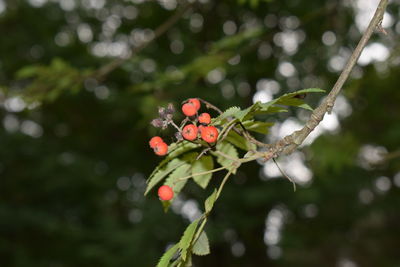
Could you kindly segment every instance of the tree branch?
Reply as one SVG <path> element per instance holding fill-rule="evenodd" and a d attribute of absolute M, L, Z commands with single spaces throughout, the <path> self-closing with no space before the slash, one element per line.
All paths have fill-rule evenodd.
<path fill-rule="evenodd" d="M 337 96 L 348 78 L 363 50 L 375 29 L 377 29 L 382 21 L 385 10 L 388 4 L 388 0 L 381 0 L 372 19 L 358 44 L 348 61 L 334 86 L 328 95 L 320 105 L 314 110 L 306 124 L 302 129 L 294 132 L 275 143 L 267 153 L 273 153 L 274 157 L 282 153 L 285 154 L 291 154 L 298 146 L 302 144 L 305 139 L 315 128 L 322 120 L 325 114 L 331 112 L 333 106 Z"/>

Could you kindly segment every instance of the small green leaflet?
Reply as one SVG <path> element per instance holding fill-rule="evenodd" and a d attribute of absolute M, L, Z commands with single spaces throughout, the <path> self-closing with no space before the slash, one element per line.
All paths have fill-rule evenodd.
<path fill-rule="evenodd" d="M 233 117 L 237 119 L 242 122 L 247 120 L 251 120 L 255 115 L 262 114 L 269 114 L 279 112 L 284 112 L 288 110 L 276 105 L 280 105 L 293 106 L 303 108 L 309 110 L 313 109 L 301 99 L 295 98 L 295 96 L 301 94 L 310 93 L 325 92 L 324 90 L 316 88 L 308 88 L 310 89 L 305 89 L 283 95 L 266 103 L 256 102 L 251 106 L 243 110 L 237 107 L 233 107 L 228 109 L 222 114 L 213 121 L 214 125 L 218 125 L 222 123 L 229 117 Z"/>
<path fill-rule="evenodd" d="M 186 260 L 187 252 L 189 251 L 187 251 L 190 246 L 193 239 L 194 235 L 196 231 L 197 226 L 200 220 L 201 219 L 196 219 L 198 220 L 193 221 L 186 229 L 180 241 L 179 242 L 179 246 L 182 251 L 181 252 L 181 256 L 183 260 Z"/>
<path fill-rule="evenodd" d="M 217 197 L 217 191 L 215 188 L 214 191 L 206 200 L 205 203 L 205 212 L 207 213 L 211 211 L 213 207 Z"/>
<path fill-rule="evenodd" d="M 200 146 L 201 145 L 190 143 L 192 142 L 184 141 L 177 144 L 178 143 L 173 143 L 168 146 L 168 155 L 164 158 L 154 170 L 150 176 L 150 177 L 155 174 L 158 170 L 160 168 L 170 161 L 182 154 L 189 151 L 194 149 Z"/>
<path fill-rule="evenodd" d="M 198 173 L 209 171 L 213 169 L 214 168 L 214 164 L 212 156 L 203 156 L 198 160 L 194 161 L 192 165 L 192 175 Z M 207 173 L 209 174 L 199 175 L 193 176 L 194 181 L 200 186 L 203 188 L 206 188 L 212 176 L 212 173 Z"/>
<path fill-rule="evenodd" d="M 239 107 L 234 107 L 236 106 L 229 108 L 216 118 L 213 120 L 212 124 L 214 125 L 218 125 L 222 122 L 229 117 L 231 117 L 235 115 L 235 114 L 241 110 Z"/>
<path fill-rule="evenodd" d="M 214 152 L 213 153 L 217 158 L 217 162 L 222 166 L 227 168 L 228 170 L 235 169 L 235 167 L 231 165 L 235 162 L 232 159 L 239 159 L 238 158 L 238 153 L 234 146 L 227 142 L 217 143 L 217 150 L 228 156 L 226 157 Z M 232 173 L 236 174 L 236 169 Z M 233 158 L 231 159 L 227 157 Z"/>
<path fill-rule="evenodd" d="M 179 248 L 179 243 L 177 243 L 167 250 L 160 259 L 157 265 L 157 267 L 168 267 L 171 259 L 175 255 Z"/>
<path fill-rule="evenodd" d="M 147 187 L 145 193 L 145 195 L 159 182 L 173 170 L 179 166 L 184 163 L 181 159 L 175 158 L 184 153 L 194 149 L 201 145 L 194 144 L 187 141 L 185 141 L 178 144 L 174 143 L 169 146 L 169 151 L 168 155 L 155 169 L 150 176 L 147 181 Z"/>
<path fill-rule="evenodd" d="M 260 102 L 256 102 L 256 103 L 249 107 L 239 112 L 238 112 L 234 115 L 239 121 L 243 121 L 244 119 L 247 115 L 256 111 L 260 108 L 259 107 Z"/>
<path fill-rule="evenodd" d="M 165 185 L 167 185 L 173 188 L 174 194 L 174 199 L 178 193 L 179 194 L 182 189 L 186 183 L 187 179 L 180 181 L 178 181 L 178 179 L 189 175 L 190 171 L 191 165 L 187 163 L 184 164 L 177 168 L 170 174 L 166 180 Z"/>
<path fill-rule="evenodd" d="M 182 159 L 176 158 L 175 158 L 162 167 L 161 168 L 157 168 L 157 172 L 153 173 L 148 180 L 148 184 L 145 193 L 145 195 L 158 183 L 170 173 L 177 168 L 185 163 Z"/>
<path fill-rule="evenodd" d="M 173 171 L 171 173 L 166 180 L 164 184 L 169 186 L 173 188 L 174 194 L 174 198 L 168 201 L 161 201 L 161 202 L 163 206 L 164 212 L 167 212 L 172 202 L 181 191 L 187 182 L 188 181 L 187 179 L 180 181 L 177 179 L 187 176 L 191 174 L 191 164 L 195 159 L 197 157 L 197 153 L 188 153 L 183 156 L 182 159 L 184 163 Z"/>
<path fill-rule="evenodd" d="M 251 114 L 253 116 L 247 116 L 250 118 L 244 118 L 244 120 L 249 120 L 253 117 L 257 115 L 265 115 L 277 113 L 288 112 L 288 109 L 285 108 L 280 106 L 275 106 L 271 105 L 267 107 L 269 108 L 262 108 L 255 111 Z"/>
<path fill-rule="evenodd" d="M 233 131 L 230 131 L 225 139 L 227 141 L 237 147 L 245 151 L 254 150 L 256 149 L 256 145 L 249 142 L 247 139 Z"/>
<path fill-rule="evenodd" d="M 204 232 L 203 230 L 198 239 L 193 246 L 193 250 L 192 248 L 193 254 L 195 254 L 201 256 L 208 255 L 210 252 L 209 241 L 205 231 Z"/>
<path fill-rule="evenodd" d="M 276 104 L 281 105 L 293 106 L 302 108 L 310 110 L 312 110 L 312 108 L 301 99 L 295 98 L 296 95 L 308 93 L 320 93 L 325 92 L 324 90 L 317 88 L 310 88 L 308 89 L 304 89 L 294 92 L 285 94 L 280 97 L 275 99 L 271 101 L 260 105 L 262 108 L 262 110 L 267 109 L 272 105 Z"/>
<path fill-rule="evenodd" d="M 269 132 L 269 128 L 275 124 L 272 122 L 264 122 L 249 120 L 250 121 L 245 121 L 244 120 L 243 125 L 246 129 L 247 130 L 263 134 L 267 134 Z"/>

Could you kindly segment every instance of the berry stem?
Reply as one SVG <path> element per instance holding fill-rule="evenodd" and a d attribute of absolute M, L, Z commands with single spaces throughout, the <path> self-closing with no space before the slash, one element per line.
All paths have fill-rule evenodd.
<path fill-rule="evenodd" d="M 181 129 L 175 124 L 173 120 L 169 120 L 168 123 L 169 123 L 175 127 L 178 131 L 179 132 L 181 132 Z"/>
<path fill-rule="evenodd" d="M 224 135 L 220 135 L 219 142 L 222 142 L 227 136 L 233 127 L 234 128 L 236 126 L 236 122 L 230 125 L 228 126 L 230 127 L 225 128 L 225 130 L 223 134 Z"/>
<path fill-rule="evenodd" d="M 220 109 L 213 105 L 211 103 L 200 98 L 197 98 L 197 99 L 205 104 L 207 109 L 212 109 L 216 111 L 220 114 L 224 113 L 220 110 Z"/>
<path fill-rule="evenodd" d="M 188 117 L 185 117 L 184 121 L 183 119 L 180 125 L 180 130 L 182 130 L 185 125 L 188 121 L 190 121 Z"/>
<path fill-rule="evenodd" d="M 209 147 L 204 149 L 203 149 L 201 153 L 196 157 L 196 160 L 198 160 L 209 151 L 213 148 Z"/>

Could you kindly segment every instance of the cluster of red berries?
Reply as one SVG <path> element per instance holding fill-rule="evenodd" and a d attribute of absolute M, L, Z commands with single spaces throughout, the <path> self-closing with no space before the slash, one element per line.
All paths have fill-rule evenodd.
<path fill-rule="evenodd" d="M 200 124 L 198 127 L 194 124 L 189 124 L 184 127 L 182 131 L 182 137 L 187 140 L 194 141 L 198 136 L 199 132 L 201 137 L 206 143 L 215 143 L 218 137 L 218 132 L 217 128 L 213 126 L 208 126 L 211 122 L 211 118 L 210 114 L 206 113 L 202 113 L 196 118 Z M 182 107 L 182 111 L 186 116 L 191 117 L 197 115 L 199 110 L 201 106 L 199 100 L 195 98 L 190 98 Z"/>
<path fill-rule="evenodd" d="M 201 106 L 199 99 L 195 98 L 191 98 L 182 105 L 182 113 L 187 116 L 186 121 L 190 122 L 182 128 L 177 127 L 172 119 L 175 110 L 172 104 L 169 104 L 167 108 L 159 108 L 159 112 L 160 118 L 154 119 L 151 123 L 154 127 L 165 129 L 170 123 L 179 130 L 175 135 L 178 140 L 185 139 L 192 142 L 199 142 L 195 140 L 200 138 L 207 143 L 215 143 L 218 138 L 218 129 L 210 124 L 211 122 L 211 117 L 209 113 L 199 113 Z M 168 146 L 161 137 L 155 136 L 149 142 L 150 146 L 154 151 L 156 155 L 163 156 L 168 153 Z M 174 193 L 172 188 L 166 185 L 159 187 L 158 194 L 161 200 L 172 200 Z"/>
<path fill-rule="evenodd" d="M 198 112 L 201 106 L 200 102 L 197 98 L 192 98 L 182 105 L 182 111 L 187 117 L 191 119 L 192 123 L 185 125 L 181 131 L 177 133 L 178 139 L 183 138 L 190 141 L 194 141 L 200 136 L 202 140 L 208 143 L 216 143 L 218 136 L 218 131 L 216 127 L 209 125 L 211 122 L 211 117 L 209 113 L 202 113 L 198 116 Z M 164 128 L 169 124 L 172 123 L 172 114 L 174 111 L 173 105 L 169 105 L 168 109 L 160 108 L 159 111 L 161 118 L 158 118 L 152 121 L 152 126 Z M 168 146 L 161 137 L 157 136 L 150 139 L 150 146 L 154 151 L 156 155 L 163 156 L 168 153 Z M 196 126 L 196 121 L 200 125 Z"/>

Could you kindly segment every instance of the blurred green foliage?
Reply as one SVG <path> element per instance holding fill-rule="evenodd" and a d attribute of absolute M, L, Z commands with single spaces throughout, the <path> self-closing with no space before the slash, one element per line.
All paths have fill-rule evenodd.
<path fill-rule="evenodd" d="M 360 36 L 355 20 L 358 11 L 340 1 L 311 0 L 306 2 L 294 0 L 272 1 L 200 1 L 164 35 L 102 80 L 91 78 L 92 73 L 139 43 L 174 12 L 174 1 L 91 1 L 1 0 L 0 5 L 0 31 L 3 37 L 0 43 L 0 118 L 2 123 L 0 133 L 0 266 L 155 266 L 168 245 L 176 241 L 190 222 L 187 213 L 199 207 L 223 177 L 218 175 L 212 178 L 206 192 L 192 181 L 188 182 L 178 202 L 165 214 L 154 193 L 144 197 L 145 180 L 160 160 L 148 147 L 149 137 L 158 133 L 169 143 L 173 142 L 171 132 L 160 132 L 148 124 L 157 114 L 157 107 L 172 102 L 176 107 L 187 97 L 202 97 L 224 110 L 234 105 L 244 109 L 253 104 L 253 96 L 272 89 L 262 87 L 261 79 L 275 80 L 279 85 L 279 95 L 296 90 L 315 87 L 329 90 L 339 73 L 333 66 L 354 47 Z M 243 166 L 229 182 L 214 208 L 206 229 L 211 246 L 211 255 L 193 258 L 194 266 L 353 266 L 400 266 L 398 250 L 400 212 L 400 161 L 395 156 L 400 148 L 399 71 L 396 18 L 399 6 L 391 3 L 388 10 L 392 20 L 388 37 L 376 34 L 371 42 L 382 43 L 389 52 L 389 56 L 357 67 L 343 94 L 351 106 L 351 113 L 339 117 L 341 126 L 318 137 L 313 144 L 301 149 L 305 164 L 313 173 L 312 181 L 293 191 L 292 186 L 285 178 L 267 179 L 262 166 L 256 163 Z M 273 212 L 283 214 L 284 222 L 279 229 L 279 238 L 274 244 L 264 242 L 268 219 Z M 302 122 L 309 112 L 289 112 L 262 118 L 269 123 L 284 122 L 290 115 Z M 315 107 L 321 97 L 316 95 L 307 96 L 306 102 Z M 377 154 L 381 161 L 367 160 Z M 377 151 L 389 153 L 381 157 Z"/>

